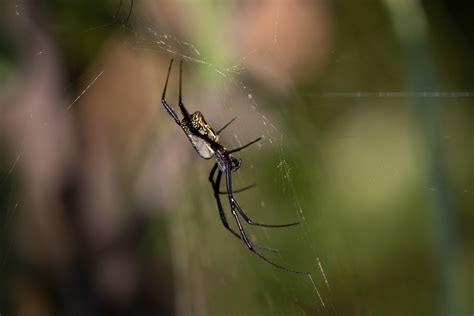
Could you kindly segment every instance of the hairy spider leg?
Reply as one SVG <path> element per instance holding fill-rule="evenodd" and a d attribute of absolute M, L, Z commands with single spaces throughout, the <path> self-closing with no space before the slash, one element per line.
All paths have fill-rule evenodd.
<path fill-rule="evenodd" d="M 170 116 L 172 116 L 176 123 L 177 124 L 181 126 L 181 123 L 177 115 L 168 103 L 167 104 L 166 97 L 166 93 L 169 79 L 172 66 L 173 62 L 173 59 L 171 59 L 169 66 L 167 75 L 163 91 L 161 101 L 162 104 Z"/>
<path fill-rule="evenodd" d="M 309 275 L 309 273 L 307 272 L 295 270 L 278 264 L 268 259 L 255 250 L 254 246 L 246 234 L 244 230 L 241 222 L 236 211 L 240 209 L 240 207 L 234 198 L 232 194 L 231 173 L 231 166 L 230 162 L 226 162 L 225 174 L 226 176 L 226 188 L 229 193 L 228 195 L 229 201 L 231 208 L 231 212 L 235 219 L 240 233 L 242 238 L 248 249 L 260 258 L 275 267 L 286 271 L 298 274 Z M 242 214 L 241 209 L 238 213 Z M 223 172 L 219 170 L 219 174 Z"/>
<path fill-rule="evenodd" d="M 225 215 L 221 201 L 219 195 L 219 191 L 222 175 L 222 171 L 221 173 L 220 169 L 215 182 L 214 181 L 214 176 L 218 166 L 216 162 L 209 175 L 209 180 L 212 186 L 214 194 L 214 198 L 216 199 L 218 207 L 220 217 L 223 225 L 228 230 L 235 236 L 239 239 L 242 240 L 241 236 L 231 228 L 229 224 Z M 276 249 L 259 245 L 255 245 L 257 248 L 271 252 L 277 253 L 281 252 L 277 249 Z"/>
<path fill-rule="evenodd" d="M 222 132 L 223 132 L 225 128 L 226 128 L 233 122 L 238 118 L 236 117 L 235 117 L 227 123 L 220 129 L 215 133 L 218 135 Z"/>

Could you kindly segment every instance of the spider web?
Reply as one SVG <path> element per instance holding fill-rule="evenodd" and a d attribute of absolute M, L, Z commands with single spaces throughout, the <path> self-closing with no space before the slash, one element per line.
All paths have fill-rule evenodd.
<path fill-rule="evenodd" d="M 209 311 L 218 313 L 224 310 L 208 306 L 210 298 L 223 290 L 219 300 L 232 296 L 231 291 L 227 292 L 218 286 L 214 289 L 204 289 L 205 280 L 189 282 L 196 273 L 206 273 L 204 279 L 215 277 L 216 258 L 221 258 L 217 262 L 228 267 L 239 265 L 240 269 L 228 273 L 224 286 L 244 290 L 249 286 L 240 288 L 241 275 L 249 276 L 256 270 L 255 276 L 270 275 L 282 295 L 265 295 L 267 314 L 295 313 L 300 309 L 309 314 L 315 310 L 323 314 L 338 314 L 338 306 L 334 302 L 331 286 L 338 262 L 329 253 L 332 248 L 327 246 L 322 250 L 318 249 L 324 238 L 343 241 L 329 231 L 327 227 L 343 230 L 348 221 L 314 213 L 335 211 L 339 208 L 351 209 L 349 205 L 339 205 L 325 201 L 316 203 L 301 199 L 304 194 L 304 177 L 294 176 L 305 172 L 303 168 L 309 166 L 295 154 L 305 152 L 296 149 L 300 144 L 297 136 L 285 123 L 286 116 L 293 114 L 281 105 L 269 108 L 260 91 L 250 87 L 259 85 L 248 83 L 247 68 L 249 58 L 266 54 L 262 50 L 252 49 L 245 55 L 230 58 L 238 62 L 216 61 L 203 52 L 200 40 L 183 40 L 172 31 L 164 32 L 151 21 L 145 28 L 146 36 L 137 39 L 137 49 L 180 58 L 197 66 L 198 72 L 210 70 L 209 81 L 197 90 L 211 89 L 206 93 L 212 96 L 207 108 L 203 108 L 202 102 L 187 102 L 190 108 L 203 110 L 214 126 L 217 122 L 224 123 L 234 116 L 242 117 L 232 125 L 223 138 L 225 145 L 234 142 L 237 147 L 256 136 L 263 135 L 263 141 L 259 146 L 238 154 L 244 161 L 242 170 L 234 177 L 237 187 L 256 181 L 258 185 L 252 191 L 239 195 L 239 201 L 252 217 L 269 221 L 285 222 L 292 217 L 281 217 L 277 214 L 294 214 L 304 223 L 293 231 L 259 230 L 248 228 L 253 239 L 262 244 L 278 247 L 283 244 L 282 254 L 271 258 L 275 261 L 293 267 L 304 262 L 308 270 L 315 276 L 314 289 L 305 281 L 274 270 L 268 271 L 268 267 L 243 251 L 237 258 L 230 252 L 220 249 L 214 242 L 223 233 L 215 213 L 210 212 L 215 206 L 212 198 L 203 198 L 201 186 L 195 191 L 186 211 L 177 213 L 171 225 L 184 228 L 174 232 L 175 265 L 178 269 L 178 291 L 185 294 L 177 304 L 182 314 L 199 311 L 205 314 Z M 329 91 L 311 92 L 307 96 L 330 106 L 343 106 L 347 99 L 356 102 L 383 102 L 388 109 L 400 98 L 409 100 L 419 104 L 421 99 L 432 99 L 436 102 L 451 97 L 456 105 L 460 99 L 473 97 L 471 90 L 439 91 L 423 91 L 424 87 L 414 83 L 411 87 L 415 92 L 383 88 L 378 91 L 333 92 Z M 272 50 L 279 51 L 283 48 L 280 35 L 281 27 L 282 1 L 277 1 L 273 19 Z M 341 278 L 363 264 L 352 260 L 337 275 Z M 446 312 L 458 309 L 463 304 L 448 294 Z M 272 181 L 264 181 L 264 187 L 258 183 L 261 177 L 252 177 L 264 168 Z M 271 285 L 254 281 L 252 294 L 256 295 Z M 400 7 L 388 2 L 387 6 L 391 12 L 396 26 Z M 332 196 L 335 200 L 344 191 L 344 183 L 328 183 L 328 188 L 335 188 L 340 194 Z M 408 6 L 407 12 L 412 12 L 414 21 L 424 20 L 417 8 Z M 205 187 L 206 168 L 198 168 L 196 177 L 205 180 L 197 182 Z M 291 306 L 278 304 L 278 297 L 299 302 Z M 210 225 L 216 230 L 206 237 L 201 232 L 202 227 Z M 316 148 L 316 158 L 326 162 L 330 154 L 318 153 Z M 191 242 L 190 234 L 204 238 L 205 242 Z M 324 177 L 324 169 L 313 165 L 315 173 Z M 317 219 L 329 221 L 328 226 L 313 223 Z M 255 303 L 252 296 L 243 296 L 238 299 Z M 428 191 L 438 190 L 439 183 L 430 185 Z M 381 181 L 372 170 L 376 185 L 382 185 Z M 192 266 L 197 256 L 201 260 L 198 268 Z M 361 195 L 367 194 L 367 200 L 377 198 L 362 190 Z M 215 246 L 213 250 L 203 249 L 202 244 Z M 296 98 L 306 97 L 290 89 Z M 342 178 L 351 172 L 343 172 L 335 178 Z M 276 200 L 275 191 L 279 191 L 282 198 Z M 449 209 L 452 207 L 440 204 L 439 209 Z M 314 140 L 321 148 L 327 144 Z M 225 246 L 232 241 L 231 237 L 224 241 Z M 366 309 L 372 310 L 372 303 L 367 303 Z M 299 257 L 304 252 L 304 257 L 294 261 L 290 259 Z M 454 292 L 459 292 L 459 285 L 454 285 Z M 286 59 L 279 59 L 282 66 L 286 64 Z M 363 204 L 359 211 L 371 207 Z M 230 255 L 232 259 L 226 262 L 223 258 Z M 370 116 L 360 115 L 366 120 L 371 120 Z M 276 94 L 284 93 L 285 88 L 281 88 Z M 348 162 L 334 159 L 343 165 Z M 388 303 L 381 308 L 386 312 Z M 448 233 L 446 238 L 456 239 Z M 333 224 L 339 220 L 341 227 Z M 285 244 L 290 245 L 290 249 L 283 248 Z M 350 293 L 354 299 L 360 296 Z M 372 114 L 378 115 L 376 111 L 368 111 Z M 330 267 L 326 266 L 325 262 L 331 262 Z M 349 53 L 341 59 L 351 57 Z M 431 81 L 431 88 L 437 86 Z M 327 267 L 333 273 L 326 273 Z M 450 276 L 442 282 L 449 282 Z M 399 116 L 399 124 L 404 120 Z M 441 232 L 446 227 L 438 227 Z M 468 189 L 463 192 L 473 192 Z M 346 213 L 340 209 L 340 214 Z"/>
<path fill-rule="evenodd" d="M 241 171 L 234 175 L 235 187 L 242 187 L 249 183 L 260 182 L 249 175 L 261 169 L 262 162 L 257 155 L 261 153 L 268 158 L 263 163 L 270 165 L 266 168 L 272 174 L 274 187 L 262 188 L 259 184 L 249 192 L 239 194 L 238 199 L 250 216 L 258 221 L 265 221 L 259 215 L 266 215 L 266 222 L 277 223 L 293 221 L 296 216 L 303 223 L 292 232 L 284 229 L 280 232 L 270 229 L 259 231 L 250 227 L 246 228 L 255 242 L 276 247 L 273 235 L 277 234 L 276 244 L 283 239 L 291 239 L 285 243 L 293 245 L 293 253 L 301 252 L 299 240 L 309 246 L 311 255 L 301 260 L 311 262 L 304 267 L 312 274 L 318 275 L 316 281 L 327 289 L 321 293 L 311 275 L 308 280 L 296 275 L 284 276 L 284 280 L 289 279 L 294 289 L 283 291 L 285 296 L 293 296 L 295 301 L 299 299 L 307 300 L 309 310 L 323 310 L 330 307 L 335 312 L 330 295 L 329 280 L 325 274 L 322 261 L 317 255 L 316 247 L 312 246 L 311 235 L 306 225 L 303 206 L 299 199 L 291 174 L 292 164 L 285 156 L 284 132 L 275 121 L 283 119 L 278 114 L 270 111 L 260 104 L 258 94 L 245 81 L 244 77 L 247 72 L 245 63 L 249 56 L 259 54 L 256 49 L 243 56 L 231 57 L 231 61 L 214 62 L 202 53 L 199 42 L 181 39 L 171 31 L 163 31 L 152 18 L 141 15 L 139 28 L 133 26 L 138 16 L 133 16 L 130 31 L 133 35 L 136 50 L 185 61 L 184 89 L 185 93 L 193 82 L 188 77 L 198 76 L 191 73 L 186 68 L 196 69 L 200 73 L 210 70 L 209 79 L 201 89 L 211 96 L 209 104 L 184 100 L 190 111 L 201 110 L 214 128 L 221 126 L 234 117 L 238 118 L 223 134 L 222 140 L 226 147 L 232 148 L 241 146 L 255 137 L 262 136 L 262 141 L 237 155 L 244 161 Z M 200 284 L 194 284 L 190 281 L 194 274 L 205 272 L 208 266 L 216 266 L 217 262 L 212 265 L 207 261 L 219 256 L 219 247 L 226 247 L 212 242 L 212 238 L 220 238 L 221 234 L 226 234 L 217 218 L 217 212 L 208 211 L 215 208 L 215 203 L 209 190 L 192 192 L 199 196 L 208 196 L 201 202 L 195 201 L 202 199 L 196 197 L 186 211 L 175 212 L 170 225 L 182 227 L 178 230 L 173 230 L 172 240 L 177 279 L 176 287 L 181 294 L 176 305 L 181 315 L 195 312 L 199 305 L 210 300 L 199 293 L 206 292 Z M 225 243 L 231 243 L 235 249 L 240 249 L 243 256 L 232 259 L 233 265 L 237 261 L 246 266 L 246 270 L 255 270 L 255 265 L 259 265 L 259 271 L 270 269 L 268 273 L 278 280 L 285 272 L 277 270 L 254 258 L 243 245 L 231 237 L 225 239 Z M 213 224 L 211 240 L 204 243 L 218 249 L 213 252 L 206 249 L 195 250 L 202 241 L 201 225 L 209 226 Z M 198 167 L 195 176 L 205 181 L 198 181 L 200 189 L 208 184 L 206 180 L 208 164 L 203 164 L 204 168 Z M 272 256 L 271 260 L 295 268 L 283 250 L 282 254 Z M 286 202 L 279 207 L 276 203 L 266 198 L 264 194 L 276 195 L 280 190 Z M 278 49 L 278 24 L 280 11 L 279 7 L 276 12 L 273 39 L 276 49 Z M 195 261 L 194 256 L 202 257 L 201 267 L 197 268 L 189 265 Z M 200 236 L 197 244 L 191 241 L 189 235 Z M 202 217 L 194 223 L 186 224 L 189 218 Z M 235 225 L 226 206 L 227 216 L 235 230 Z M 206 290 L 218 293 L 220 288 Z M 280 218 L 279 213 L 287 214 L 284 218 Z M 325 301 L 331 302 L 328 307 Z M 167 92 L 173 96 L 173 91 Z"/>
<path fill-rule="evenodd" d="M 137 69 L 140 65 L 117 72 L 127 61 L 104 51 L 88 70 L 81 72 L 81 88 L 62 102 L 65 113 L 79 113 L 90 104 L 106 109 L 109 101 L 121 112 L 125 108 L 143 110 L 135 100 L 156 89 L 155 97 L 143 98 L 156 109 L 140 122 L 148 136 L 146 150 L 137 155 L 127 192 L 135 207 L 130 207 L 132 213 L 141 213 L 151 223 L 155 255 L 165 257 L 166 253 L 155 250 L 168 242 L 175 312 L 180 315 L 283 315 L 390 314 L 435 312 L 432 307 L 418 302 L 440 296 L 440 308 L 446 315 L 469 309 L 462 277 L 466 272 L 456 266 L 471 262 L 462 258 L 458 232 L 449 214 L 456 213 L 456 203 L 449 204 L 452 191 L 459 195 L 459 212 L 472 206 L 472 179 L 468 162 L 473 153 L 467 149 L 471 131 L 472 111 L 468 110 L 474 92 L 469 88 L 442 90 L 430 72 L 432 65 L 411 65 L 414 70 L 407 78 L 431 78 L 425 86 L 410 81 L 407 92 L 400 83 L 405 76 L 396 70 L 402 68 L 391 50 L 380 48 L 377 40 L 393 48 L 385 39 L 389 23 L 398 33 L 399 43 L 406 44 L 412 35 L 404 34 L 404 16 L 410 12 L 410 21 L 425 20 L 419 6 L 403 5 L 387 0 L 383 4 L 390 16 L 391 24 L 382 19 L 380 10 L 365 12 L 369 21 L 382 29 L 381 33 L 370 31 L 373 41 L 340 3 L 331 4 L 341 22 L 344 43 L 335 43 L 328 66 L 309 79 L 300 79 L 287 75 L 291 65 L 287 50 L 285 15 L 288 9 L 285 1 L 274 1 L 265 50 L 257 43 L 246 52 L 236 53 L 214 28 L 232 17 L 211 17 L 195 3 L 183 1 L 175 7 L 164 2 L 136 2 L 131 18 L 123 27 L 117 21 L 89 26 L 84 32 L 95 35 L 111 28 L 121 32 L 114 44 L 142 57 L 160 61 L 144 64 L 156 72 L 136 88 L 118 87 L 136 97 L 122 101 L 108 98 L 101 103 L 91 101 L 100 93 L 112 97 L 107 85 Z M 207 177 L 212 164 L 197 157 L 185 137 L 159 104 L 167 64 L 171 58 L 184 61 L 183 87 L 185 104 L 191 112 L 200 110 L 215 130 L 234 118 L 238 119 L 222 133 L 221 141 L 228 148 L 238 147 L 261 135 L 262 141 L 237 154 L 243 161 L 241 169 L 232 176 L 235 189 L 256 183 L 252 189 L 236 195 L 239 203 L 253 220 L 276 224 L 301 220 L 301 225 L 292 228 L 272 229 L 245 226 L 253 242 L 282 250 L 277 254 L 260 252 L 274 262 L 311 273 L 310 279 L 276 269 L 251 254 L 244 245 L 222 227 Z M 15 176 L 21 178 L 22 162 L 32 152 L 15 151 L 8 157 L 0 182 L 3 192 L 14 191 Z M 9 197 L 0 227 L 2 236 L 11 236 L 17 213 L 26 198 L 5 193 Z M 447 147 L 446 159 L 455 185 L 448 184 L 436 150 L 437 132 L 430 122 L 443 116 L 443 146 Z M 10 237 L 2 237 L 4 249 L 0 256 L 0 272 L 7 273 L 11 249 L 16 246 Z M 262 75 L 253 62 L 272 54 L 278 56 L 272 70 Z M 168 92 L 170 102 L 176 110 L 178 68 L 174 67 Z M 425 243 L 430 243 L 440 257 L 429 261 Z M 431 222 L 435 237 L 423 237 L 426 219 Z M 106 125 L 115 118 L 112 111 L 98 120 Z M 426 159 L 419 163 L 416 153 L 421 143 Z M 22 17 L 22 2 L 16 1 L 14 14 Z M 231 225 L 235 227 L 224 195 L 222 199 Z M 406 258 L 421 261 L 419 270 L 411 266 Z M 39 49 L 36 56 L 46 57 L 50 52 Z M 428 275 L 431 268 L 439 273 L 439 278 Z M 254 30 L 244 25 L 246 35 L 251 36 Z M 438 213 L 420 215 L 424 209 Z M 313 61 L 322 59 L 315 50 Z M 284 74 L 280 80 L 273 80 L 276 74 Z M 424 125 L 423 132 L 417 131 L 417 125 Z M 425 203 L 418 191 L 428 196 Z M 188 12 L 189 16 L 181 16 L 175 12 Z M 402 230 L 407 236 L 397 238 Z"/>
<path fill-rule="evenodd" d="M 304 221 L 303 207 L 298 198 L 291 176 L 291 163 L 285 157 L 284 131 L 276 121 L 283 119 L 260 104 L 258 92 L 253 90 L 247 82 L 245 60 L 252 54 L 259 54 L 253 51 L 230 62 L 216 61 L 200 52 L 198 41 L 183 40 L 171 30 L 164 31 L 165 27 L 157 26 L 154 18 L 134 12 L 129 24 L 120 28 L 132 40 L 125 40 L 134 50 L 167 60 L 172 58 L 185 60 L 184 88 L 197 83 L 191 78 L 207 72 L 208 81 L 199 88 L 211 95 L 211 105 L 200 106 L 199 102 L 185 101 L 191 111 L 201 110 L 216 129 L 235 116 L 239 118 L 224 133 L 222 140 L 229 148 L 240 146 L 255 137 L 262 136 L 262 141 L 238 155 L 244 162 L 241 172 L 234 175 L 234 187 L 243 186 L 247 183 L 260 182 L 251 175 L 261 169 L 261 154 L 265 156 L 263 163 L 272 165 L 264 168 L 272 174 L 269 178 L 274 180 L 272 187 L 264 188 L 264 182 L 249 192 L 239 194 L 238 199 L 250 216 L 262 222 L 265 214 L 266 221 L 277 223 L 292 220 L 296 217 Z M 191 191 L 191 204 L 184 208 L 177 203 L 171 204 L 178 209 L 183 208 L 182 212 L 171 212 L 169 223 L 173 226 L 179 226 L 184 228 L 172 231 L 171 238 L 176 290 L 179 294 L 176 304 L 178 313 L 185 314 L 190 311 L 198 311 L 203 300 L 210 305 L 210 298 L 199 293 L 203 285 L 191 281 L 196 270 L 190 267 L 191 262 L 198 261 L 198 272 L 215 278 L 218 273 L 212 273 L 209 268 L 221 266 L 226 262 L 219 262 L 219 255 L 225 254 L 228 243 L 239 254 L 227 264 L 234 266 L 231 271 L 223 271 L 225 279 L 224 286 L 240 287 L 243 283 L 237 279 L 236 275 L 246 275 L 257 291 L 265 292 L 266 285 L 258 281 L 260 273 L 271 277 L 270 283 L 277 284 L 281 294 L 295 301 L 301 299 L 309 301 L 309 310 L 324 308 L 325 303 L 314 282 L 296 275 L 288 275 L 258 260 L 236 239 L 224 237 L 222 242 L 217 242 L 226 232 L 219 221 L 211 190 L 206 181 L 194 181 L 185 186 L 183 191 Z M 65 112 L 80 111 L 90 96 L 103 89 L 103 85 L 112 80 L 110 69 L 99 61 L 81 76 L 82 88 L 65 103 Z M 304 224 L 290 232 L 247 228 L 254 241 L 276 247 L 284 239 L 288 245 L 292 245 L 300 234 L 308 242 L 308 232 L 304 232 Z M 201 236 L 201 224 L 212 226 L 210 235 L 200 237 L 214 239 L 204 242 L 209 246 L 195 259 L 195 244 L 189 241 L 189 235 Z M 8 202 L 6 214 L 8 218 L 2 220 L 2 234 L 11 235 L 8 228 L 12 228 L 17 208 L 21 202 Z M 12 176 L 22 162 L 23 153 L 17 152 L 5 175 L 1 178 L 2 184 L 13 181 Z M 193 171 L 193 176 L 199 179 L 206 179 L 209 165 L 202 161 L 193 161 L 194 165 L 202 164 Z M 264 194 L 274 195 L 279 189 L 291 203 L 280 207 Z M 7 243 L 0 259 L 0 269 L 5 272 L 9 254 L 8 249 L 15 243 L 7 236 Z M 281 254 L 271 256 L 271 260 L 295 268 L 283 248 Z M 94 25 L 83 32 L 93 34 L 109 28 L 117 27 L 116 23 Z M 322 264 L 316 265 L 317 255 L 308 257 L 314 262 L 308 266 L 319 273 L 323 273 Z M 266 300 L 273 311 L 278 310 L 275 298 L 268 294 Z M 24 14 L 22 2 L 16 2 L 14 14 L 20 17 Z M 226 305 L 217 306 L 200 307 L 215 314 Z M 39 49 L 36 56 L 47 57 L 51 52 Z M 184 135 L 173 125 L 172 133 L 179 137 Z M 223 289 L 221 285 L 207 291 L 214 294 Z M 188 222 L 197 213 L 201 213 L 195 223 Z M 233 296 L 229 293 L 222 296 L 220 300 Z M 273 40 L 278 41 L 276 28 Z M 172 125 L 170 121 L 164 120 L 163 124 Z M 189 145 L 181 141 L 181 147 Z M 281 218 L 277 213 L 286 215 Z M 201 188 L 196 190 L 197 183 Z M 299 252 L 299 248 L 292 251 Z"/>

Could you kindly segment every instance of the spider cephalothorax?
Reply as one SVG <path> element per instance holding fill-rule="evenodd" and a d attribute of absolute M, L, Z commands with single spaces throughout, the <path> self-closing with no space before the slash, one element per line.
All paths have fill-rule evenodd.
<path fill-rule="evenodd" d="M 255 248 L 271 251 L 275 251 L 273 249 L 255 245 L 249 238 L 244 229 L 240 217 L 241 217 L 250 225 L 269 227 L 284 227 L 296 225 L 298 222 L 289 224 L 273 225 L 258 223 L 250 219 L 237 202 L 233 194 L 239 192 L 251 187 L 244 188 L 240 190 L 232 191 L 232 185 L 231 174 L 239 169 L 242 163 L 242 160 L 231 155 L 259 141 L 260 137 L 238 148 L 232 150 L 228 150 L 219 143 L 219 135 L 235 118 L 229 122 L 216 132 L 212 128 L 206 121 L 201 112 L 197 111 L 191 114 L 187 110 L 182 101 L 182 61 L 180 65 L 179 88 L 179 106 L 184 119 L 180 120 L 178 116 L 167 102 L 165 97 L 173 60 L 171 60 L 163 91 L 161 102 L 168 113 L 183 130 L 194 148 L 201 157 L 207 159 L 215 157 L 216 161 L 210 173 L 209 177 L 217 204 L 221 220 L 226 229 L 230 231 L 233 235 L 242 240 L 250 251 L 268 263 L 278 268 L 291 272 L 308 275 L 308 273 L 291 269 L 275 263 L 271 261 L 259 253 Z M 226 218 L 220 197 L 220 193 L 227 195 L 232 215 L 236 222 L 239 233 L 231 228 Z M 220 191 L 221 182 L 223 174 L 225 177 L 226 189 L 225 193 Z"/>
<path fill-rule="evenodd" d="M 218 136 L 211 127 L 206 121 L 204 117 L 200 111 L 197 111 L 190 115 L 190 119 L 193 129 L 194 130 L 198 132 L 198 133 L 215 141 L 218 142 Z"/>
<path fill-rule="evenodd" d="M 231 171 L 237 171 L 240 167 L 242 163 L 242 160 L 239 158 L 232 157 L 230 158 L 231 160 Z"/>

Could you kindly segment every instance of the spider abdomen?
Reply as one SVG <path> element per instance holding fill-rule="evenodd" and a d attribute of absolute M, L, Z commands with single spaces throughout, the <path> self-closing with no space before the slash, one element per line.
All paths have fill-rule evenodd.
<path fill-rule="evenodd" d="M 214 151 L 208 143 L 203 139 L 199 137 L 194 135 L 189 131 L 184 130 L 193 147 L 200 156 L 205 159 L 209 159 L 213 157 L 215 153 Z"/>
<path fill-rule="evenodd" d="M 194 148 L 202 158 L 206 159 L 210 159 L 215 155 L 215 151 L 211 146 L 210 142 L 205 139 L 209 138 L 212 142 L 213 141 L 217 143 L 219 142 L 217 135 L 207 122 L 201 112 L 196 111 L 187 118 L 184 118 L 181 123 L 181 126 L 183 130 L 192 144 Z M 199 137 L 200 134 L 204 137 Z"/>

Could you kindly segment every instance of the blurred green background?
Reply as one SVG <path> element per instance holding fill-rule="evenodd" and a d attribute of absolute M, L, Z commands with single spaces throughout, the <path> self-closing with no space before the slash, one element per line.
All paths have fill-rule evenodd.
<path fill-rule="evenodd" d="M 285 0 L 245 1 L 166 0 L 48 1 L 13 0 L 0 4 L 0 315 L 470 315 L 474 313 L 474 214 L 474 113 L 473 12 L 469 1 L 363 0 L 359 1 Z M 221 135 L 222 144 L 231 149 L 262 135 L 262 141 L 238 154 L 244 164 L 234 176 L 234 188 L 256 183 L 256 188 L 236 195 L 244 210 L 256 221 L 271 223 L 302 221 L 301 226 L 279 229 L 245 227 L 254 242 L 282 250 L 280 254 L 264 254 L 279 264 L 312 273 L 316 289 L 306 277 L 276 269 L 253 255 L 221 225 L 208 177 L 213 162 L 201 159 L 159 103 L 170 58 L 184 61 L 183 77 L 184 101 L 190 111 L 201 110 L 215 130 L 236 116 L 237 120 Z M 168 91 L 170 104 L 176 106 L 178 69 L 174 67 Z"/>

